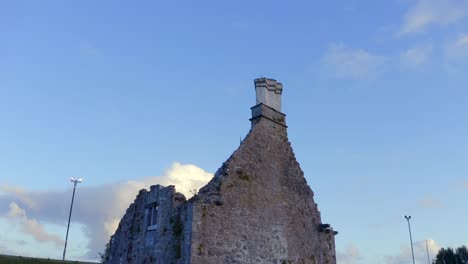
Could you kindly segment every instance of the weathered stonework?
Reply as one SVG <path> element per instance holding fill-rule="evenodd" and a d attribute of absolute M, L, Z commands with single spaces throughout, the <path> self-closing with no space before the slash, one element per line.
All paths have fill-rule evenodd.
<path fill-rule="evenodd" d="M 287 137 L 287 128 L 284 114 L 262 102 L 252 108 L 252 128 L 239 147 L 215 174 L 212 180 L 188 201 L 171 186 L 164 188 L 160 186 L 152 187 L 149 192 L 142 190 L 127 211 L 110 243 L 108 263 L 219 264 L 225 263 L 326 264 L 335 264 L 334 232 L 329 225 L 322 224 L 320 214 L 313 199 L 313 192 L 307 184 Z M 144 209 L 157 204 L 158 217 L 156 226 L 149 226 L 144 223 L 149 221 Z M 276 81 L 268 79 L 260 83 L 276 83 Z M 276 107 L 281 107 L 280 100 Z"/>
<path fill-rule="evenodd" d="M 188 203 L 183 195 L 175 192 L 174 186 L 163 187 L 159 185 L 155 185 L 151 187 L 149 192 L 145 190 L 141 190 L 135 200 L 127 210 L 118 227 L 115 233 L 111 238 L 107 254 L 108 256 L 106 263 L 169 263 L 188 263 L 190 245 L 191 227 L 191 210 L 188 209 Z M 148 220 L 149 209 L 157 207 L 157 214 L 152 215 L 156 219 L 153 224 Z"/>

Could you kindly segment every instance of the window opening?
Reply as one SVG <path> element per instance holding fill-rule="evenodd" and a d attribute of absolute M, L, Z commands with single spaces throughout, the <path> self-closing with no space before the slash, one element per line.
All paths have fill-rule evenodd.
<path fill-rule="evenodd" d="M 157 225 L 158 210 L 158 206 L 157 204 L 153 204 L 146 207 L 146 221 L 147 227 L 151 227 Z"/>

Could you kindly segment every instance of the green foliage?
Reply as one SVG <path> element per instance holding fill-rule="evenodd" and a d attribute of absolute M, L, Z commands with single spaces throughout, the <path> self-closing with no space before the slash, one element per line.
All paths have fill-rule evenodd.
<path fill-rule="evenodd" d="M 455 250 L 449 247 L 448 249 L 442 248 L 440 249 L 433 262 L 433 264 L 468 264 L 468 250 L 466 246 L 461 246 Z"/>
<path fill-rule="evenodd" d="M 105 262 L 109 260 L 109 254 L 110 246 L 108 242 L 105 247 L 104 253 L 98 253 L 99 259 L 101 264 L 102 263 L 107 263 Z"/>
<path fill-rule="evenodd" d="M 132 236 L 140 233 L 141 231 L 141 227 L 139 225 L 133 226 L 135 225 L 132 225 L 129 230 L 131 235 L 132 235 Z"/>
<path fill-rule="evenodd" d="M 468 248 L 465 246 L 461 246 L 463 247 L 460 247 L 456 249 L 456 253 L 462 262 L 463 261 L 465 262 L 463 263 L 468 263 Z"/>
<path fill-rule="evenodd" d="M 239 176 L 240 179 L 245 181 L 250 182 L 252 179 L 250 175 L 251 174 L 244 173 L 240 173 Z"/>
<path fill-rule="evenodd" d="M 177 218 L 173 225 L 173 234 L 175 238 L 179 239 L 181 237 L 183 230 L 183 225 L 179 218 Z"/>
<path fill-rule="evenodd" d="M 202 218 L 206 217 L 207 213 L 207 209 L 204 205 L 202 208 Z"/>
<path fill-rule="evenodd" d="M 176 259 L 180 259 L 181 257 L 181 245 L 180 240 L 175 246 L 174 251 L 175 249 L 175 257 Z"/>
<path fill-rule="evenodd" d="M 177 239 L 176 245 L 174 247 L 175 253 L 175 257 L 176 259 L 180 259 L 181 257 L 181 250 L 182 252 L 181 244 L 181 240 L 180 240 L 182 236 L 184 226 L 180 218 L 176 218 L 174 221 L 171 217 L 172 228 L 173 234 L 176 239 Z"/>
<path fill-rule="evenodd" d="M 202 242 L 200 245 L 199 243 L 198 250 L 198 255 L 200 256 L 204 255 L 204 245 Z"/>

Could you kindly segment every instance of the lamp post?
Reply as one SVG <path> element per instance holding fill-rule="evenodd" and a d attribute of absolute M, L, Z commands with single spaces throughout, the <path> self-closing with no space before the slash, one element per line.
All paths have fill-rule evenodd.
<path fill-rule="evenodd" d="M 67 244 L 69 230 L 71 217 L 73 205 L 75 193 L 76 188 L 77 184 L 82 182 L 83 181 L 80 177 L 80 179 L 76 179 L 72 177 L 70 180 L 74 185 L 73 190 L 72 198 L 71 203 L 69 215 L 67 228 L 65 242 L 63 254 L 63 260 L 65 260 L 65 259 Z"/>
<path fill-rule="evenodd" d="M 427 241 L 428 243 L 427 239 L 425 242 L 426 246 L 427 256 L 428 260 L 428 264 L 430 264 L 430 260 L 428 248 L 428 246 Z"/>
<path fill-rule="evenodd" d="M 411 216 L 406 216 L 406 215 L 404 216 L 408 223 L 409 232 L 410 238 L 411 247 L 412 255 L 413 264 L 415 264 L 414 253 L 413 249 L 413 245 L 411 231 L 410 222 Z"/>

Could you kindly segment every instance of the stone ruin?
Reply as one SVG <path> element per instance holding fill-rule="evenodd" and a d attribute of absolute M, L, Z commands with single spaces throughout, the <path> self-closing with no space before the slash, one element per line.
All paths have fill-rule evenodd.
<path fill-rule="evenodd" d="M 199 190 L 198 194 L 188 200 L 172 186 L 165 187 L 158 185 L 151 186 L 150 190 L 141 190 L 132 204 L 128 208 L 115 233 L 111 238 L 106 253 L 106 263 L 113 264 L 133 263 L 138 264 L 222 264 L 226 263 L 285 264 L 336 264 L 334 235 L 338 234 L 329 225 L 321 223 L 321 217 L 313 198 L 314 194 L 306 181 L 288 140 L 285 116 L 281 111 L 282 84 L 273 79 L 261 78 L 254 80 L 258 103 L 252 108 L 251 129 L 236 151 L 222 165 L 208 184 Z"/>

